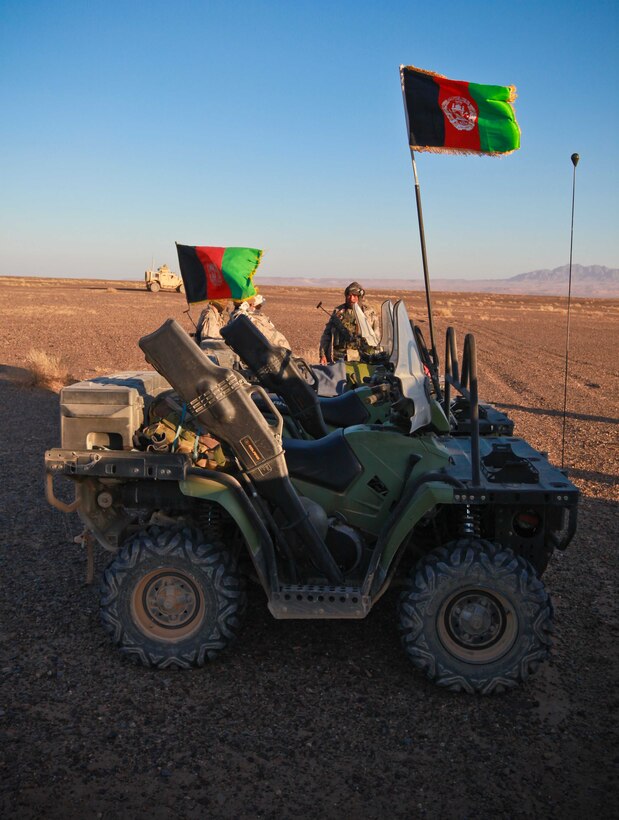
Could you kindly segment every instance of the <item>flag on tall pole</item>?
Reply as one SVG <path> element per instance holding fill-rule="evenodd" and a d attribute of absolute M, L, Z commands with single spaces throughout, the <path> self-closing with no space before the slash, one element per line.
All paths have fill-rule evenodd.
<path fill-rule="evenodd" d="M 401 65 L 400 71 L 407 121 L 410 148 L 414 150 L 456 154 L 501 155 L 510 153 L 520 148 L 520 130 L 515 117 L 514 102 L 516 95 L 516 86 L 486 85 L 449 79 L 442 75 L 414 67 Z"/>
<path fill-rule="evenodd" d="M 253 283 L 253 276 L 261 260 L 263 251 L 258 249 L 234 247 L 187 246 L 176 243 L 181 276 L 184 284 L 187 301 L 189 305 L 216 299 L 226 299 L 243 300 L 255 295 L 257 290 Z"/>
<path fill-rule="evenodd" d="M 430 281 L 426 250 L 420 190 L 414 151 L 425 151 L 437 153 L 488 155 L 501 155 L 511 153 L 520 147 L 520 130 L 516 121 L 513 103 L 516 97 L 516 86 L 494 86 L 451 80 L 442 75 L 410 66 L 400 65 L 400 74 L 414 179 L 431 346 L 431 356 L 437 379 L 439 362 L 435 341 L 432 311 Z"/>

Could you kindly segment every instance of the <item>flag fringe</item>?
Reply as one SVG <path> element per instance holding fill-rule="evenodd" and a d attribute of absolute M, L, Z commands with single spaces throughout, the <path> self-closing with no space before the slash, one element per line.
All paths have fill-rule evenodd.
<path fill-rule="evenodd" d="M 479 151 L 467 149 L 462 149 L 439 147 L 429 147 L 409 144 L 411 149 L 417 152 L 425 152 L 439 154 L 466 155 L 483 156 L 494 156 L 499 157 L 506 156 L 514 152 L 518 149 L 512 149 L 508 151 Z"/>
<path fill-rule="evenodd" d="M 206 305 L 214 301 L 229 301 L 232 297 L 217 297 L 217 299 L 205 299 L 197 301 L 187 302 L 190 308 L 197 306 Z"/>
<path fill-rule="evenodd" d="M 264 254 L 264 250 L 259 250 L 258 257 L 254 267 L 250 274 L 250 278 L 252 278 L 261 262 Z"/>
<path fill-rule="evenodd" d="M 411 65 L 401 65 L 400 70 L 401 76 L 406 68 L 420 73 L 436 77 L 442 79 L 449 79 L 444 75 L 440 74 L 440 73 L 427 70 Z"/>

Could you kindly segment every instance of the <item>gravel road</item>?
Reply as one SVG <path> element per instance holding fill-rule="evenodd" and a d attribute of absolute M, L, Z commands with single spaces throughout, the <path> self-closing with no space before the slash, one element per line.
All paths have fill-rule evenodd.
<path fill-rule="evenodd" d="M 251 589 L 247 621 L 238 642 L 209 667 L 188 672 L 154 671 L 132 665 L 113 649 L 98 622 L 98 587 L 85 585 L 86 562 L 83 548 L 72 540 L 82 530 L 76 515 L 66 516 L 48 507 L 43 494 L 43 452 L 60 443 L 57 394 L 24 384 L 22 367 L 31 347 L 61 355 L 74 379 L 144 365 L 136 340 L 171 315 L 188 324 L 180 296 L 91 283 L 62 284 L 19 279 L 0 282 L 0 393 L 2 408 L 0 510 L 0 815 L 19 818 L 462 818 L 609 818 L 617 816 L 617 545 L 619 500 L 617 435 L 619 376 L 616 358 L 618 301 L 577 300 L 573 314 L 566 462 L 583 493 L 577 536 L 565 553 L 555 553 L 545 577 L 556 611 L 553 657 L 525 685 L 502 696 L 479 698 L 443 692 L 415 672 L 400 648 L 395 627 L 395 592 L 384 597 L 364 622 L 275 621 L 268 613 L 262 591 Z M 439 294 L 436 319 L 441 335 L 448 324 L 477 333 L 481 396 L 504 407 L 516 421 L 516 431 L 560 462 L 565 306 L 557 299 Z M 314 307 L 319 298 L 336 305 L 339 294 L 266 287 L 268 312 L 295 347 L 306 350 L 318 340 L 324 317 Z M 421 317 L 422 295 L 405 294 L 410 309 Z M 108 559 L 97 553 L 97 580 Z"/>

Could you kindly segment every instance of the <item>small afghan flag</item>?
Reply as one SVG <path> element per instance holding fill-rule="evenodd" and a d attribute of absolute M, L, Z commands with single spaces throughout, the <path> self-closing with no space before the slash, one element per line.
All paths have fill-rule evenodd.
<path fill-rule="evenodd" d="M 509 154 L 520 147 L 520 130 L 516 121 L 513 103 L 516 97 L 516 87 L 510 86 L 484 85 L 449 79 L 441 75 L 409 66 L 399 66 L 406 113 L 410 148 L 419 151 L 489 155 Z"/>
<path fill-rule="evenodd" d="M 227 247 L 186 246 L 176 243 L 180 270 L 184 285 L 188 304 L 194 304 L 210 300 L 225 299 L 244 300 L 258 293 L 252 281 L 264 251 L 251 248 Z"/>

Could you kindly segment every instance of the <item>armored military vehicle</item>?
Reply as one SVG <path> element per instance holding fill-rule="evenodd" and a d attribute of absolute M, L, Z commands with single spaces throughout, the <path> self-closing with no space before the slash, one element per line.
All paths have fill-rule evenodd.
<path fill-rule="evenodd" d="M 169 291 L 175 291 L 181 293 L 185 292 L 184 285 L 181 276 L 173 272 L 164 264 L 154 271 L 150 270 L 145 271 L 145 282 L 147 290 L 157 294 L 160 290 Z"/>

